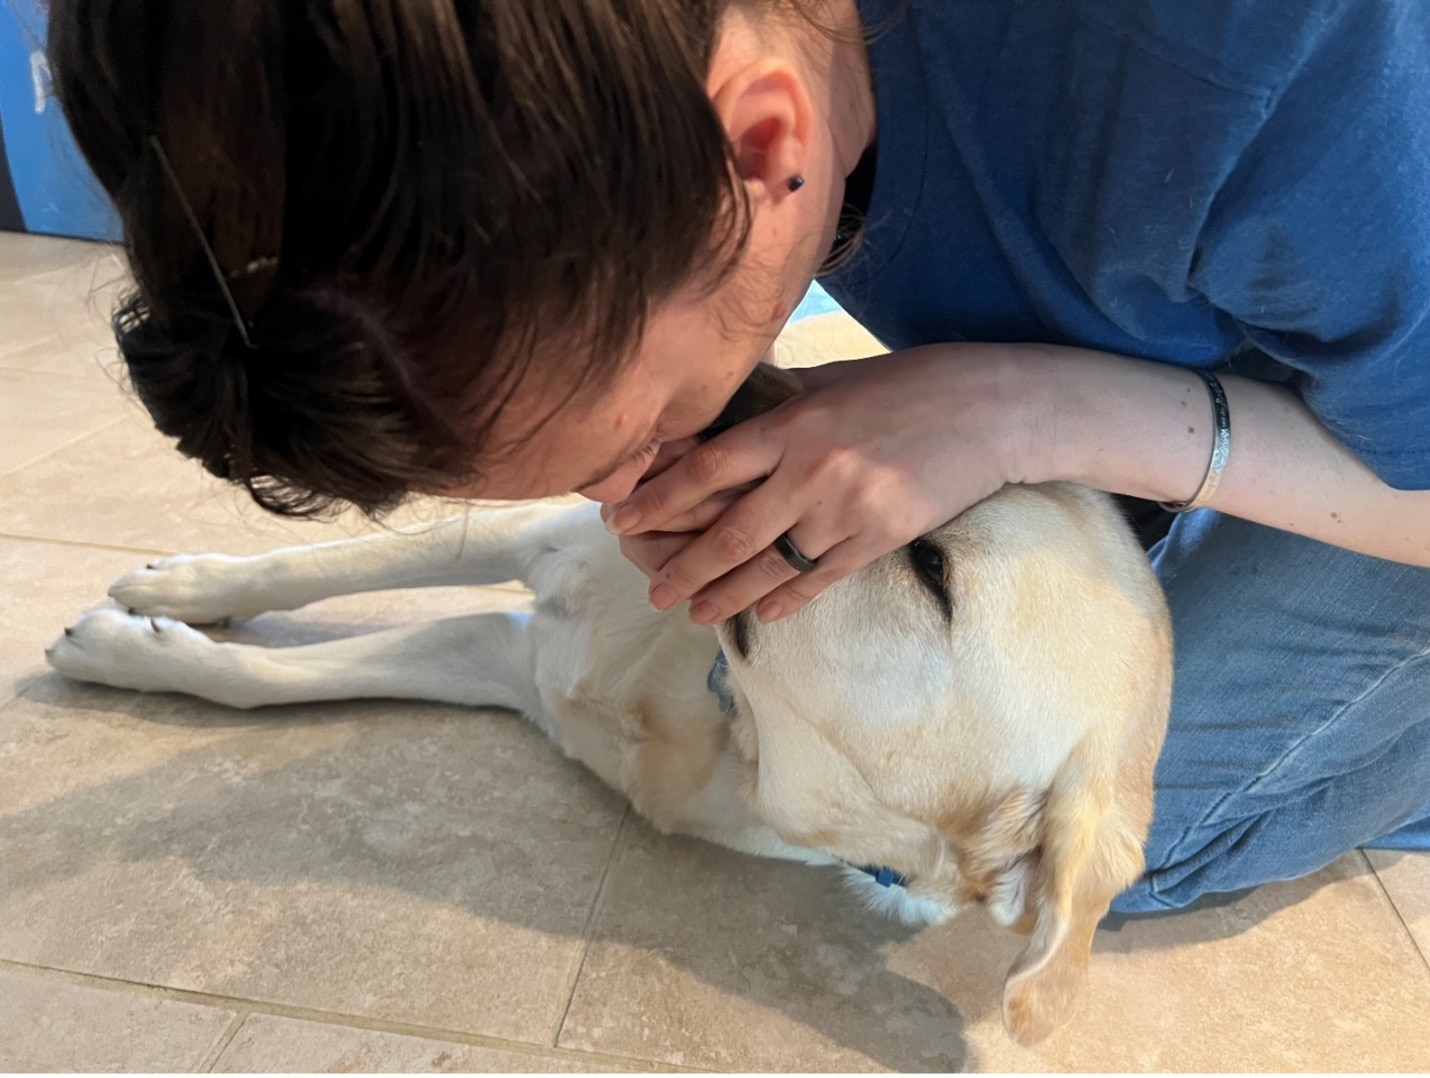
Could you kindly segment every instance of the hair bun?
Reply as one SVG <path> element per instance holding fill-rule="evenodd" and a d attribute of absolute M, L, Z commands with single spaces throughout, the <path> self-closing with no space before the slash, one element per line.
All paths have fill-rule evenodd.
<path fill-rule="evenodd" d="M 372 516 L 395 507 L 413 490 L 432 485 L 434 473 L 450 474 L 447 429 L 435 416 L 417 416 L 413 396 L 395 384 L 391 343 L 376 337 L 368 321 L 317 293 L 278 288 L 248 330 L 252 348 L 242 338 L 225 303 L 216 300 L 179 309 L 170 301 L 161 320 L 139 294 L 128 296 L 114 317 L 115 333 L 135 391 L 162 433 L 177 440 L 177 448 L 216 476 L 244 486 L 262 507 L 283 516 L 322 516 L 349 502 Z"/>

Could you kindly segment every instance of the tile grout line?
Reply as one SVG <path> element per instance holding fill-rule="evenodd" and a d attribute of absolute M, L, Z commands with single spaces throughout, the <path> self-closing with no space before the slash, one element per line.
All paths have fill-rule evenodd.
<path fill-rule="evenodd" d="M 1385 884 L 1374 864 L 1370 859 L 1365 849 L 1358 847 L 1357 852 L 1362 858 L 1376 882 L 1378 889 L 1418 955 L 1428 974 L 1430 974 L 1430 955 L 1422 948 Z"/>
<path fill-rule="evenodd" d="M 214 1043 L 204 1055 L 195 1069 L 195 1073 L 211 1073 L 224 1053 L 252 1012 L 248 1010 L 241 1010 L 236 1013 Z"/>
<path fill-rule="evenodd" d="M 551 1039 L 551 1048 L 558 1047 L 591 946 L 591 937 L 598 914 L 603 907 L 613 867 L 620 853 L 627 822 L 630 818 L 631 808 L 627 802 L 618 824 L 605 865 L 582 931 L 580 949 L 569 979 L 565 1001 Z"/>
<path fill-rule="evenodd" d="M 7 364 L 6 360 L 22 353 L 17 352 L 7 356 L 0 356 L 0 372 L 28 375 L 50 378 L 75 379 L 89 379 L 93 377 L 93 373 L 82 373 L 67 371 L 53 371 L 28 367 L 18 367 Z"/>
<path fill-rule="evenodd" d="M 112 427 L 127 421 L 127 417 L 122 416 L 111 420 L 87 431 L 41 455 L 5 471 L 0 471 L 0 479 L 12 477 L 27 469 L 45 461 L 59 453 L 79 443 Z"/>
<path fill-rule="evenodd" d="M 52 334 L 48 337 L 32 339 L 21 345 L 0 346 L 0 364 L 3 364 L 5 360 L 49 346 L 62 347 L 62 338 L 57 334 Z"/>
<path fill-rule="evenodd" d="M 153 548 L 110 544 L 48 536 L 19 534 L 0 531 L 0 541 L 8 540 L 19 542 L 27 542 L 78 548 L 90 548 L 122 553 L 131 553 L 143 556 L 170 556 L 175 552 Z"/>
<path fill-rule="evenodd" d="M 41 367 L 12 365 L 14 360 L 36 350 L 34 345 L 0 353 L 0 370 L 18 374 L 69 379 L 91 379 L 97 374 L 103 377 L 125 400 L 137 402 L 128 386 L 111 375 L 111 368 L 115 369 L 124 362 L 116 353 L 107 359 L 102 356 L 102 346 L 88 357 L 92 366 L 83 370 L 74 369 L 54 370 Z M 54 350 L 69 353 L 81 351 L 82 347 L 60 341 Z"/>
<path fill-rule="evenodd" d="M 113 544 L 51 536 L 23 534 L 0 531 L 0 541 L 24 542 L 83 549 L 93 549 L 152 557 L 171 557 L 181 552 L 169 549 Z M 529 597 L 533 594 L 529 589 L 517 582 L 504 582 L 497 584 L 463 585 L 443 585 L 443 587 L 467 588 L 472 590 L 495 591 Z M 294 546 L 315 545 L 294 540 L 286 543 L 280 542 L 265 553 Z M 221 551 L 186 551 L 190 555 L 197 554 L 225 553 Z M 337 540 L 362 538 L 366 535 L 339 536 Z M 396 588 L 383 590 L 412 591 L 425 590 L 418 588 Z M 329 597 L 342 598 L 363 593 L 355 592 Z M 285 613 L 290 611 L 266 611 L 263 613 Z M 236 557 L 258 556 L 254 555 L 229 555 Z"/>
<path fill-rule="evenodd" d="M 217 1009 L 246 1012 L 247 1017 L 264 1015 L 328 1026 L 450 1042 L 544 1059 L 557 1055 L 574 1060 L 590 1060 L 646 1071 L 671 1069 L 663 1061 L 570 1049 L 558 1049 L 539 1043 L 509 1040 L 491 1035 L 292 1005 L 171 987 L 0 958 L 0 972 L 41 975 L 79 986 L 151 998 L 159 998 Z M 700 1068 L 681 1068 L 696 1071 Z"/>

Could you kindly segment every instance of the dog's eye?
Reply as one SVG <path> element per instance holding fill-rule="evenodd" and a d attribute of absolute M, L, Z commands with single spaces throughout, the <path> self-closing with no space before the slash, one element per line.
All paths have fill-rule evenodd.
<path fill-rule="evenodd" d="M 918 539 L 909 544 L 907 549 L 912 567 L 922 583 L 928 588 L 939 601 L 947 615 L 951 615 L 950 603 L 947 592 L 945 572 L 945 562 L 942 552 L 935 544 L 923 539 Z"/>

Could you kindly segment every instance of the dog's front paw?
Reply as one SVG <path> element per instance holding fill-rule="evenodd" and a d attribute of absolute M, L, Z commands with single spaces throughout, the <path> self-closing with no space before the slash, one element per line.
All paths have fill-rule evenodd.
<path fill-rule="evenodd" d="M 127 573 L 110 587 L 108 595 L 125 608 L 137 614 L 171 618 L 191 624 L 209 624 L 252 617 L 271 609 L 271 604 L 263 600 L 246 559 L 214 554 L 204 555 L 176 555 Z"/>
<path fill-rule="evenodd" d="M 205 653 L 219 647 L 201 633 L 177 621 L 166 618 L 133 615 L 111 608 L 101 608 L 85 614 L 76 624 L 65 631 L 45 653 L 46 659 L 58 672 L 75 679 L 142 691 L 190 691 L 183 682 L 185 674 L 199 668 Z"/>

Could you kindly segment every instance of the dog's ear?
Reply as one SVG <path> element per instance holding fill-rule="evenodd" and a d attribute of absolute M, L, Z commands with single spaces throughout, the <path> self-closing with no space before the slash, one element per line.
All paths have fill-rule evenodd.
<path fill-rule="evenodd" d="M 800 392 L 801 386 L 798 377 L 791 372 L 777 368 L 767 363 L 760 363 L 737 390 L 717 419 L 699 435 L 701 440 L 708 440 L 740 423 L 769 411 Z"/>
<path fill-rule="evenodd" d="M 1142 846 L 1150 813 L 1150 788 L 1118 782 L 1115 775 L 1086 767 L 1076 752 L 1055 778 L 1042 814 L 1040 848 L 1021 869 L 1029 875 L 1024 886 L 1025 906 L 1019 927 L 1032 932 L 1028 946 L 1011 968 L 1005 982 L 1003 1005 L 1004 1025 L 1015 1041 L 1026 1046 L 1044 1038 L 1065 1019 L 1085 977 L 1095 930 L 1115 896 L 1138 877 L 1143 865 Z"/>

